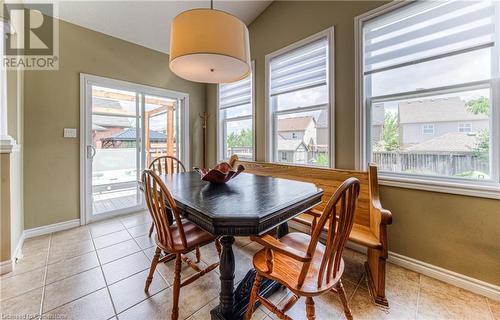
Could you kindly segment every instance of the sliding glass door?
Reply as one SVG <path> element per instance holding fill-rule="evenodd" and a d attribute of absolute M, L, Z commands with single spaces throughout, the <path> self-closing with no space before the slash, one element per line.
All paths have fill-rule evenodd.
<path fill-rule="evenodd" d="M 91 172 L 92 215 L 97 216 L 126 209 L 139 209 L 142 205 L 142 199 L 137 185 L 138 173 L 141 169 L 140 162 L 141 150 L 140 146 L 141 120 L 137 93 L 92 85 L 91 114 L 91 125 L 89 129 L 92 140 L 88 147 L 87 156 L 90 162 Z"/>
<path fill-rule="evenodd" d="M 81 79 L 82 99 L 81 146 L 82 162 L 81 171 L 82 189 L 81 196 L 82 222 L 85 223 L 115 215 L 128 213 L 144 209 L 143 197 L 138 184 L 141 172 L 156 157 L 167 155 L 175 156 L 186 164 L 187 160 L 186 146 L 182 144 L 182 119 L 186 119 L 187 95 L 180 93 L 120 81 L 82 74 Z"/>

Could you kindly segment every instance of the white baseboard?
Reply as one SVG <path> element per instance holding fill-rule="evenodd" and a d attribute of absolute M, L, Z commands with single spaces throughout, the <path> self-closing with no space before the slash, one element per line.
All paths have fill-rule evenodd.
<path fill-rule="evenodd" d="M 13 263 L 17 262 L 16 261 L 16 260 L 21 253 L 25 238 L 25 234 L 24 231 L 23 231 L 13 252 L 11 258 Z"/>
<path fill-rule="evenodd" d="M 2 275 L 11 272 L 13 269 L 13 264 L 11 259 L 8 260 L 0 262 L 0 275 Z"/>
<path fill-rule="evenodd" d="M 500 286 L 498 286 L 446 269 L 418 260 L 396 253 L 389 251 L 387 261 L 394 264 L 444 282 L 461 288 L 487 297 L 500 302 Z M 347 247 L 355 251 L 366 254 L 366 247 L 348 241 Z"/>
<path fill-rule="evenodd" d="M 498 286 L 448 270 L 443 268 L 389 251 L 388 256 L 388 262 L 419 273 L 455 286 L 487 297 L 500 302 L 500 286 Z M 355 251 L 365 254 L 368 252 L 366 247 L 349 241 L 346 246 Z M 302 232 L 309 233 L 309 228 L 296 222 L 289 222 L 290 227 Z"/>
<path fill-rule="evenodd" d="M 80 226 L 80 219 L 73 219 L 75 220 L 71 220 L 54 224 L 49 225 L 25 230 L 24 233 L 24 238 L 30 238 L 43 235 L 48 234 L 59 231 L 61 231 L 73 228 Z"/>
<path fill-rule="evenodd" d="M 10 272 L 14 270 L 16 259 L 20 253 L 23 245 L 24 243 L 24 233 L 22 233 L 15 248 L 11 254 L 11 259 L 4 261 L 0 262 L 0 275 L 2 275 Z"/>
<path fill-rule="evenodd" d="M 67 221 L 50 225 L 24 230 L 11 256 L 10 260 L 0 262 L 0 274 L 4 274 L 13 271 L 15 267 L 16 260 L 22 252 L 22 248 L 24 243 L 24 240 L 30 238 L 68 229 L 74 228 L 80 226 L 80 219 L 75 219 L 73 220 Z"/>
<path fill-rule="evenodd" d="M 388 261 L 392 263 L 405 268 L 425 275 L 478 294 L 482 295 L 497 301 L 500 301 L 500 287 L 477 279 L 473 278 L 436 266 L 408 257 L 393 252 L 389 252 Z"/>

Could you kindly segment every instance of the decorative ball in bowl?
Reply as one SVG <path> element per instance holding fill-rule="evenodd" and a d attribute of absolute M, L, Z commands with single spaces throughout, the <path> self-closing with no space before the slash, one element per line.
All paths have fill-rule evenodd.
<path fill-rule="evenodd" d="M 201 180 L 220 184 L 228 182 L 231 179 L 235 177 L 241 173 L 245 169 L 243 165 L 239 165 L 235 167 L 235 162 L 239 159 L 231 157 L 230 162 L 223 162 L 219 164 L 213 169 L 201 169 L 196 167 L 192 168 L 199 173 L 201 177 Z"/>

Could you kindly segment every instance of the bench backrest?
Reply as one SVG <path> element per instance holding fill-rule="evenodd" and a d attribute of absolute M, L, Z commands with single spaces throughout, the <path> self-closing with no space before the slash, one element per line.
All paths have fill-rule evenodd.
<path fill-rule="evenodd" d="M 360 192 L 358 200 L 358 205 L 356 210 L 354 223 L 370 227 L 370 188 L 377 188 L 378 184 L 376 172 L 377 168 L 375 165 L 370 165 L 368 172 L 312 167 L 308 167 L 292 165 L 262 162 L 245 161 L 239 160 L 236 163 L 241 164 L 245 167 L 245 172 L 265 176 L 270 176 L 313 183 L 324 190 L 324 194 L 322 199 L 322 203 L 315 208 L 319 210 L 322 210 L 339 185 L 344 181 L 350 177 L 356 177 L 360 182 Z"/>

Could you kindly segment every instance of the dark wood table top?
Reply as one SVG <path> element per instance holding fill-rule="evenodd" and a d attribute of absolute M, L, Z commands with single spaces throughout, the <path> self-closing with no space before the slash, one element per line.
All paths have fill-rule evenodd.
<path fill-rule="evenodd" d="M 233 235 L 237 236 L 260 235 L 301 213 L 319 204 L 324 191 L 310 183 L 243 173 L 226 184 L 212 184 L 201 180 L 199 174 L 195 172 L 188 172 L 162 176 L 162 179 L 174 198 L 181 213 L 188 219 L 207 231 L 215 235 Z"/>

